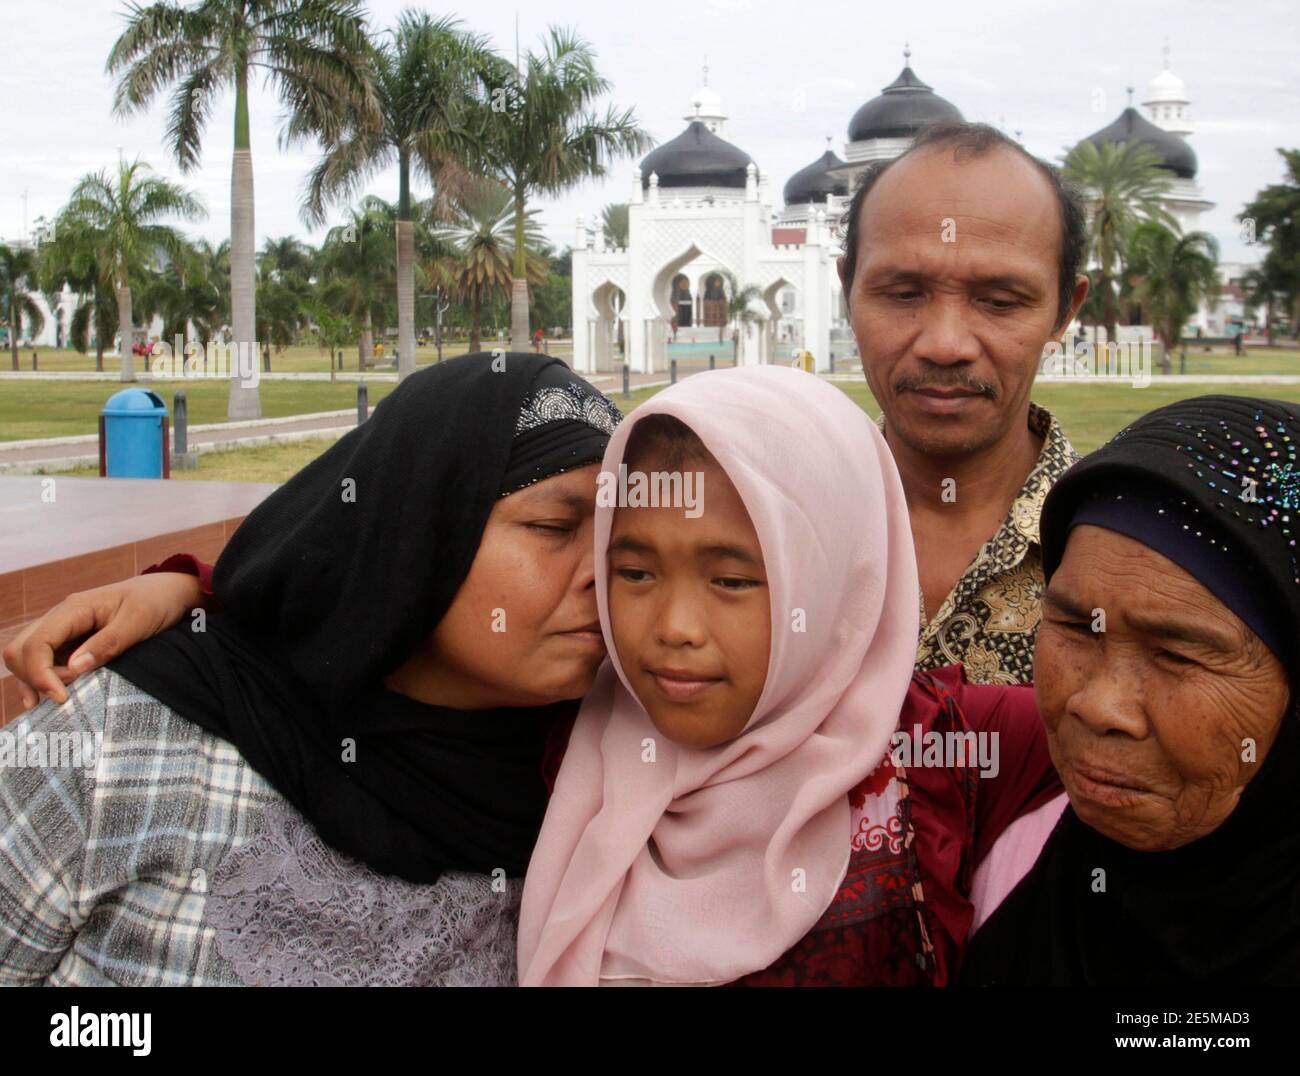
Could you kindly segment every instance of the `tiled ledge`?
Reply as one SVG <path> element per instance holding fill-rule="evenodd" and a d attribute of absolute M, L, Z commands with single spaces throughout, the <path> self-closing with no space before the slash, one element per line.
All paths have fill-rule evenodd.
<path fill-rule="evenodd" d="M 174 552 L 187 552 L 213 562 L 243 518 L 276 487 L 268 484 L 27 476 L 0 476 L 0 646 L 69 594 L 132 576 Z M 16 683 L 0 660 L 0 726 L 21 713 Z"/>

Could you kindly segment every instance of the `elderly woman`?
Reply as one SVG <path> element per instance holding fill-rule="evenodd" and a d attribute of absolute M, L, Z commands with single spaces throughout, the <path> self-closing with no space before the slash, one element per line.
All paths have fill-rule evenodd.
<path fill-rule="evenodd" d="M 1300 750 L 1295 684 L 1300 667 L 1300 574 L 1296 538 L 1300 525 L 1300 406 L 1272 401 L 1207 395 L 1150 412 L 1069 471 L 1046 499 L 1041 526 L 1046 589 L 1035 659 L 1036 694 L 1054 762 L 1070 799 L 1032 867 L 972 939 L 962 981 L 982 985 L 1300 985 L 1300 814 L 1294 809 Z"/>

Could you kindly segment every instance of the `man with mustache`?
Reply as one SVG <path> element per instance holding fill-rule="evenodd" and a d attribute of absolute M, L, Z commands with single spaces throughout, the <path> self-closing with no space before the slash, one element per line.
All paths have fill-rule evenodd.
<path fill-rule="evenodd" d="M 1057 172 L 987 124 L 945 123 L 924 128 L 904 155 L 864 172 L 845 216 L 845 252 L 837 264 L 866 379 L 883 413 L 879 423 L 898 463 L 905 490 L 920 569 L 922 620 L 916 667 L 926 669 L 962 662 L 971 682 L 1030 683 L 1043 579 L 1037 520 L 1044 497 L 1077 457 L 1056 419 L 1029 398 L 1045 344 L 1060 337 L 1088 294 L 1088 279 L 1079 272 L 1084 254 L 1084 214 L 1078 196 L 1065 186 Z"/>

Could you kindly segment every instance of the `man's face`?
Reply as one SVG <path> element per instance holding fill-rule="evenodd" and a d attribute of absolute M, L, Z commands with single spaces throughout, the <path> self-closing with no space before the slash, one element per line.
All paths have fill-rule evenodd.
<path fill-rule="evenodd" d="M 854 280 L 841 278 L 866 378 L 885 415 L 889 434 L 922 454 L 944 457 L 969 454 L 993 444 L 1023 418 L 1042 351 L 1058 322 L 1058 279 L 1061 232 L 1059 208 L 1048 180 L 1016 153 L 999 149 L 956 163 L 948 147 L 921 150 L 887 170 L 867 197 L 861 211 Z M 1086 285 L 1075 294 L 1081 304 Z"/>

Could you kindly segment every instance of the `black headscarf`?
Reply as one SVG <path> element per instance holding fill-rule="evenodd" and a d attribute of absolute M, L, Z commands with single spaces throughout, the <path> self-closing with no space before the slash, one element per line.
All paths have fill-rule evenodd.
<path fill-rule="evenodd" d="M 543 356 L 499 352 L 457 358 L 412 374 L 382 401 L 369 421 L 350 432 L 258 506 L 235 532 L 214 568 L 214 590 L 222 612 L 209 614 L 203 633 L 185 621 L 109 663 L 111 668 L 188 719 L 234 744 L 251 765 L 308 818 L 327 842 L 387 874 L 430 883 L 445 869 L 523 874 L 545 810 L 541 767 L 545 738 L 553 720 L 573 714 L 577 701 L 532 708 L 459 711 L 420 703 L 385 689 L 382 677 L 402 664 L 442 619 L 474 560 L 488 516 L 498 498 L 541 479 L 600 460 L 619 415 L 615 406 L 558 360 Z"/>
<path fill-rule="evenodd" d="M 1049 579 L 1060 564 L 1071 527 L 1082 522 L 1112 518 L 1121 499 L 1133 502 L 1131 512 L 1173 516 L 1178 538 L 1164 521 L 1131 519 L 1114 527 L 1158 548 L 1203 580 L 1209 589 L 1257 623 L 1288 671 L 1292 697 L 1277 738 L 1231 814 L 1215 831 L 1178 849 L 1160 852 L 1133 851 L 1088 827 L 1067 807 L 1033 868 L 972 939 L 961 980 L 965 985 L 1300 985 L 1300 818 L 1295 791 L 1300 781 L 1300 714 L 1295 703 L 1300 676 L 1300 569 L 1295 538 L 1300 531 L 1300 408 L 1286 402 L 1206 395 L 1169 405 L 1143 417 L 1068 471 L 1046 498 L 1040 526 L 1045 574 Z M 1096 870 L 1105 870 L 1105 894 L 1093 890 Z M 1204 544 L 1195 554 L 1184 544 L 1193 539 Z M 1215 579 L 1215 557 L 1225 566 Z"/>

